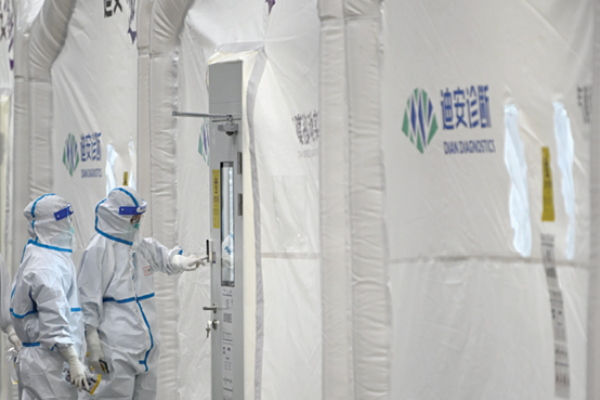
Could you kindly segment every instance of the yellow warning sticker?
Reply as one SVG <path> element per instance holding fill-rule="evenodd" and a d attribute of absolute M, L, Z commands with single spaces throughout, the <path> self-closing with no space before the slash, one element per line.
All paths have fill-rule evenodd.
<path fill-rule="evenodd" d="M 213 205 L 213 229 L 220 229 L 220 169 L 216 169 L 212 171 L 212 185 L 213 191 L 212 189 Z"/>
<path fill-rule="evenodd" d="M 552 171 L 551 172 L 550 154 L 549 147 L 542 147 L 542 161 L 543 183 L 543 204 L 542 221 L 547 222 L 551 222 L 555 221 L 555 216 L 553 198 Z"/>

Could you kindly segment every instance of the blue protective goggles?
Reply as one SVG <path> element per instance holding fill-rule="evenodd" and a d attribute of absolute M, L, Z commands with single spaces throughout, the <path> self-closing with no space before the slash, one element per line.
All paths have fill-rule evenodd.
<path fill-rule="evenodd" d="M 135 206 L 123 206 L 119 207 L 119 215 L 138 215 L 143 214 L 146 210 L 146 204 L 137 207 Z"/>
<path fill-rule="evenodd" d="M 71 204 L 64 208 L 54 213 L 55 221 L 59 221 L 73 214 L 74 212 L 73 208 Z"/>

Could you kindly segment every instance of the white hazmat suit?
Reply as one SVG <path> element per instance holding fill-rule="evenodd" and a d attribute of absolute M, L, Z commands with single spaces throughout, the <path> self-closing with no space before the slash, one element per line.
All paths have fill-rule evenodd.
<path fill-rule="evenodd" d="M 95 233 L 82 258 L 78 281 L 88 340 L 89 354 L 89 364 L 96 369 L 106 365 L 109 371 L 94 371 L 103 373 L 102 380 L 94 396 L 82 392 L 80 399 L 127 399 L 152 400 L 156 398 L 157 368 L 160 342 L 154 288 L 154 272 L 159 271 L 169 274 L 175 274 L 188 269 L 189 264 L 199 265 L 200 259 L 192 257 L 186 258 L 179 256 L 183 250 L 178 246 L 170 250 L 152 238 L 140 239 L 139 223 L 132 223 L 131 218 L 145 213 L 146 203 L 132 188 L 120 187 L 111 191 L 108 196 L 96 206 Z M 181 260 L 192 258 L 191 263 L 182 266 Z"/>
<path fill-rule="evenodd" d="M 24 212 L 29 224 L 30 239 L 24 250 L 20 267 L 16 275 L 12 292 L 10 312 L 16 333 L 23 343 L 23 349 L 17 354 L 17 373 L 19 381 L 20 400 L 41 399 L 77 399 L 78 395 L 77 389 L 65 380 L 65 373 L 69 369 L 72 376 L 80 385 L 85 378 L 83 367 L 78 358 L 81 354 L 83 339 L 83 325 L 76 280 L 76 271 L 71 258 L 73 234 L 71 222 L 72 207 L 62 198 L 53 194 L 48 194 L 41 197 L 28 205 Z"/>

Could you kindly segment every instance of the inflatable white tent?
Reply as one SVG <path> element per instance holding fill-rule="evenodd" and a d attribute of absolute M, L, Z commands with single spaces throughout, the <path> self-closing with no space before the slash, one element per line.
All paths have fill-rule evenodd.
<path fill-rule="evenodd" d="M 600 398 L 600 339 L 598 254 L 600 143 L 595 136 L 599 62 L 598 1 L 586 0 L 470 0 L 454 1 L 294 0 L 1 0 L 0 5 L 0 249 L 14 276 L 28 235 L 21 210 L 41 193 L 56 192 L 73 203 L 86 241 L 93 234 L 94 206 L 127 175 L 128 184 L 138 190 L 150 205 L 142 230 L 167 245 L 180 244 L 187 253 L 204 253 L 211 226 L 210 150 L 213 136 L 209 119 L 176 116 L 209 113 L 208 66 L 236 60 L 243 64 L 243 112 L 241 116 L 244 176 L 244 307 L 243 396 L 235 399 L 593 399 Z M 210 271 L 206 268 L 185 277 L 155 276 L 162 339 L 158 399 L 211 399 L 211 344 L 204 331 L 209 314 L 201 308 L 211 303 Z M 6 363 L 1 363 L 0 400 L 16 398 Z"/>

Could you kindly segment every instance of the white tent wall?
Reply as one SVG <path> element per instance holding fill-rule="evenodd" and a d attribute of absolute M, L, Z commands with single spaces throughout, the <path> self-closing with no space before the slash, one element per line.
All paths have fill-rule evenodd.
<path fill-rule="evenodd" d="M 8 205 L 11 199 L 10 182 L 11 182 L 12 148 L 13 134 L 12 136 L 14 89 L 14 76 L 13 71 L 14 63 L 12 50 L 14 45 L 15 27 L 15 17 L 12 0 L 2 0 L 0 4 L 0 105 L 0 234 L 0 254 L 6 258 L 6 254 L 11 214 Z M 7 370 L 9 365 L 3 361 L 0 365 L 0 398 L 9 398 L 11 391 L 11 384 Z M 0 334 L 0 360 L 4 360 L 7 339 L 4 334 Z"/>
<path fill-rule="evenodd" d="M 82 242 L 80 246 L 85 247 L 94 231 L 94 212 L 96 204 L 106 196 L 108 190 L 123 183 L 124 171 L 129 172 L 129 184 L 136 188 L 137 72 L 137 49 L 134 36 L 130 34 L 132 10 L 129 2 L 120 2 L 121 9 L 100 7 L 91 2 L 77 1 L 70 21 L 65 45 L 52 67 L 53 113 L 52 163 L 54 184 L 52 190 L 66 198 L 73 204 L 81 231 Z M 81 253 L 81 249 L 73 255 L 77 266 Z"/>
<path fill-rule="evenodd" d="M 30 141 L 29 128 L 29 40 L 31 27 L 43 4 L 43 0 L 33 1 L 14 1 L 13 6 L 15 17 L 14 72 L 14 123 L 13 154 L 22 156 L 13 156 L 11 170 L 11 198 L 8 206 L 11 210 L 24 208 L 30 202 L 29 181 L 29 145 Z M 22 212 L 11 212 L 9 231 L 6 261 L 14 273 L 19 266 L 21 255 L 21 250 L 26 242 L 28 237 L 26 224 L 22 223 Z"/>
<path fill-rule="evenodd" d="M 564 303 L 571 399 L 586 399 L 588 257 L 589 253 L 589 123 L 586 117 L 586 92 L 591 84 L 593 1 L 487 1 L 440 3 L 386 2 L 384 8 L 382 92 L 382 128 L 386 184 L 386 222 L 390 252 L 389 256 L 392 303 L 393 332 L 390 398 L 451 399 L 555 398 L 555 343 L 548 285 L 542 263 L 541 233 L 554 235 L 556 263 Z M 561 160 L 569 157 L 569 146 L 562 144 L 560 125 L 555 114 L 556 101 L 563 104 L 569 119 L 575 159 L 565 167 Z M 552 185 L 544 203 L 542 148 L 549 147 Z M 508 135 L 524 147 L 523 156 L 511 156 Z M 524 188 L 519 203 L 511 198 L 511 186 Z M 554 211 L 553 222 L 541 222 L 552 203 Z M 421 122 L 411 116 L 413 102 L 423 115 Z M 570 217 L 570 199 L 575 198 L 575 214 Z M 575 226 L 575 240 L 568 236 L 570 227 Z M 525 168 L 514 168 L 514 159 Z M 555 305 L 552 313 L 564 311 Z"/>
<path fill-rule="evenodd" d="M 53 187 L 52 138 L 52 115 L 53 111 L 51 70 L 52 64 L 62 49 L 67 35 L 68 24 L 77 0 L 63 1 L 52 1 L 46 0 L 43 5 L 31 28 L 29 51 L 29 85 L 30 141 L 30 197 L 35 198 L 52 191 Z"/>
<path fill-rule="evenodd" d="M 88 1 L 62 2 L 47 0 L 43 8 L 56 13 L 48 25 L 40 1 L 18 1 L 15 46 L 15 130 L 9 205 L 7 263 L 16 270 L 27 232 L 20 210 L 41 191 L 56 191 L 74 204 L 86 242 L 93 232 L 94 205 L 129 172 L 130 181 L 151 204 L 143 231 L 168 245 L 181 244 L 187 253 L 202 253 L 208 232 L 208 151 L 205 120 L 172 118 L 171 111 L 208 112 L 207 71 L 210 57 L 248 57 L 246 108 L 248 183 L 253 199 L 244 204 L 252 216 L 247 268 L 251 274 L 246 295 L 246 399 L 554 398 L 554 345 L 549 289 L 542 261 L 541 233 L 554 235 L 554 248 L 565 313 L 571 400 L 599 394 L 587 377 L 598 371 L 593 361 L 587 364 L 588 276 L 590 212 L 589 96 L 592 88 L 594 0 L 464 0 L 449 3 L 363 0 L 320 0 L 318 15 L 315 0 L 284 2 L 245 0 L 175 1 L 149 0 L 112 2 L 110 10 Z M 156 276 L 162 339 L 158 398 L 210 398 L 210 345 L 202 333 L 207 315 L 200 308 L 209 303 L 209 271 L 204 269 L 180 279 Z M 549 147 L 552 188 L 544 183 L 542 147 Z M 423 106 L 424 122 L 411 119 L 411 100 Z M 591 357 L 596 353 L 596 321 L 589 332 Z M 6 398 L 6 372 L 3 368 L 0 398 Z M 554 222 L 542 221 L 552 204 Z M 597 310 L 592 295 L 589 313 Z"/>
<path fill-rule="evenodd" d="M 590 191 L 591 195 L 590 242 L 590 259 L 589 270 L 590 274 L 589 283 L 588 318 L 588 363 L 587 376 L 592 378 L 600 375 L 600 312 L 600 270 L 600 207 L 596 206 L 600 201 L 600 137 L 598 133 L 600 129 L 600 119 L 596 116 L 600 115 L 600 102 L 596 101 L 593 104 L 592 133 L 590 137 Z M 594 56 L 593 73 L 593 91 L 595 98 L 600 91 L 600 2 L 596 2 L 594 12 L 594 29 L 593 52 Z M 600 399 L 600 379 L 587 379 L 587 399 Z"/>
<path fill-rule="evenodd" d="M 29 106 L 28 58 L 29 39 L 32 23 L 38 14 L 43 2 L 42 0 L 22 1 L 13 0 L 12 5 L 14 25 L 14 38 L 13 51 L 14 59 L 13 72 L 14 76 L 13 107 L 14 130 L 12 136 L 12 141 L 10 163 L 8 174 L 8 192 L 6 229 L 7 235 L 5 239 L 6 243 L 5 261 L 13 277 L 19 265 L 22 249 L 26 242 L 28 237 L 26 224 L 22 223 L 22 213 L 13 211 L 23 209 L 30 200 L 29 193 Z M 9 384 L 10 377 L 6 368 L 1 369 L 1 379 L 2 387 L 0 394 L 2 399 L 17 399 L 16 387 Z"/>
<path fill-rule="evenodd" d="M 251 139 L 254 149 L 252 157 L 255 162 L 255 202 L 260 218 L 255 221 L 257 225 L 257 282 L 257 308 L 256 399 L 286 398 L 291 399 L 319 398 L 321 394 L 321 301 L 319 223 L 319 120 L 318 87 L 319 59 L 319 24 L 316 1 L 279 2 L 273 6 L 265 29 L 264 68 L 261 75 L 256 72 L 250 82 L 257 90 L 248 92 L 248 107 Z"/>
<path fill-rule="evenodd" d="M 323 399 L 338 400 L 355 399 L 352 341 L 350 248 L 350 229 L 348 196 L 349 174 L 347 167 L 349 160 L 348 109 L 346 83 L 345 26 L 342 0 L 333 1 L 323 0 L 318 3 L 321 23 L 321 36 L 320 49 L 321 57 L 320 80 L 320 111 L 322 115 L 320 122 L 321 141 L 320 146 L 320 211 L 322 299 L 323 359 Z"/>
<path fill-rule="evenodd" d="M 177 232 L 177 165 L 176 124 L 177 120 L 172 114 L 177 104 L 177 61 L 179 53 L 180 33 L 192 0 L 155 0 L 152 5 L 149 48 L 150 70 L 150 159 L 152 219 L 152 236 L 169 247 L 179 243 Z M 179 336 L 176 328 L 180 317 L 178 282 L 179 276 L 160 279 L 156 281 L 157 308 L 160 322 L 161 350 L 158 398 L 178 398 L 179 380 Z M 185 214 L 180 216 L 185 219 Z"/>
<path fill-rule="evenodd" d="M 380 120 L 381 20 L 380 1 L 321 1 L 321 90 L 323 147 L 321 151 L 321 232 L 323 252 L 323 286 L 324 340 L 323 361 L 324 367 L 323 398 L 344 399 L 350 398 L 371 399 L 389 398 L 390 332 L 390 298 L 386 266 L 387 242 L 383 222 L 384 180 Z"/>

